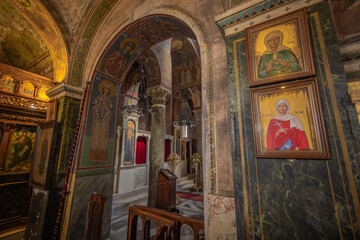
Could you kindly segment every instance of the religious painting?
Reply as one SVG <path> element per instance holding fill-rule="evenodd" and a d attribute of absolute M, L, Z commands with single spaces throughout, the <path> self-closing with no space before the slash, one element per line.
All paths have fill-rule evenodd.
<path fill-rule="evenodd" d="M 33 97 L 34 95 L 35 87 L 32 83 L 28 82 L 22 84 L 21 89 L 20 91 L 22 95 L 25 95 Z"/>
<path fill-rule="evenodd" d="M 291 158 L 314 159 L 329 159 L 329 151 L 324 126 L 316 80 L 310 79 L 274 86 L 261 88 L 250 90 L 251 95 L 254 142 L 256 157 L 271 158 Z"/>
<path fill-rule="evenodd" d="M 335 27 L 337 35 L 340 40 L 349 40 L 354 37 L 358 37 L 360 32 L 360 24 L 355 24 L 360 22 L 360 2 L 357 0 L 331 0 L 331 6 L 333 14 L 335 21 Z"/>
<path fill-rule="evenodd" d="M 186 142 L 185 141 L 181 141 L 181 153 L 180 157 L 181 155 L 181 160 L 185 160 L 186 158 Z"/>
<path fill-rule="evenodd" d="M 114 88 L 114 84 L 108 80 L 104 80 L 98 84 L 98 94 L 92 103 L 91 108 L 91 122 L 90 151 L 90 157 L 89 159 L 91 162 L 98 163 L 106 162 L 107 158 L 107 154 L 109 139 L 110 127 L 112 119 L 111 116 L 113 115 L 114 107 L 111 98 L 113 96 Z"/>
<path fill-rule="evenodd" d="M 48 189 L 51 181 L 53 168 L 55 149 L 56 142 L 58 133 L 58 128 L 59 124 L 55 121 L 51 121 L 41 124 L 37 128 L 37 132 L 35 148 L 33 157 L 33 161 L 31 169 L 30 177 L 30 181 L 31 185 L 35 186 L 44 190 Z"/>
<path fill-rule="evenodd" d="M 180 130 L 176 130 L 176 133 L 175 138 L 176 136 L 175 145 L 175 150 L 176 148 L 175 153 L 178 155 L 180 155 L 180 143 L 181 135 Z"/>
<path fill-rule="evenodd" d="M 92 83 L 88 101 L 86 123 L 84 133 L 80 162 L 79 168 L 88 168 L 110 166 L 113 164 L 115 125 L 115 121 L 117 98 L 119 90 L 119 83 L 116 82 L 98 74 L 96 74 Z"/>
<path fill-rule="evenodd" d="M 104 57 L 100 66 L 99 70 L 104 73 L 110 75 L 115 78 L 121 80 L 126 68 L 131 61 L 133 56 L 139 48 L 139 43 L 135 39 L 128 37 L 126 33 L 122 34 L 111 46 Z"/>
<path fill-rule="evenodd" d="M 124 129 L 124 147 L 123 152 L 124 150 L 124 155 L 123 164 L 126 165 L 133 165 L 135 156 L 135 145 L 136 141 L 135 132 L 135 124 L 133 120 L 129 120 L 126 122 L 126 126 Z"/>
<path fill-rule="evenodd" d="M 0 83 L 0 90 L 2 91 L 9 92 L 13 93 L 15 89 L 16 84 L 17 82 L 12 77 L 4 75 L 5 76 L 1 76 Z"/>
<path fill-rule="evenodd" d="M 36 134 L 36 127 L 29 127 L 25 126 L 23 127 L 19 127 L 12 132 L 10 136 L 5 159 L 4 170 L 6 171 L 13 172 L 30 171 L 31 165 L 32 155 L 34 150 Z"/>
<path fill-rule="evenodd" d="M 309 37 L 309 33 L 305 8 L 264 23 L 259 24 L 249 28 L 245 29 L 249 81 L 249 86 L 255 86 L 292 79 L 296 79 L 315 75 L 314 67 Z"/>

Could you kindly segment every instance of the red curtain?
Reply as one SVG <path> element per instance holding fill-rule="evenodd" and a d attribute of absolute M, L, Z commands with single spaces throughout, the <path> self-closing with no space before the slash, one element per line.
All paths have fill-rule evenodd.
<path fill-rule="evenodd" d="M 146 163 L 146 137 L 143 137 L 139 136 L 137 140 L 136 147 L 136 164 L 142 164 Z"/>
<path fill-rule="evenodd" d="M 165 149 L 164 162 L 168 162 L 168 159 L 167 159 L 170 154 L 170 143 L 171 143 L 169 139 L 165 139 Z"/>

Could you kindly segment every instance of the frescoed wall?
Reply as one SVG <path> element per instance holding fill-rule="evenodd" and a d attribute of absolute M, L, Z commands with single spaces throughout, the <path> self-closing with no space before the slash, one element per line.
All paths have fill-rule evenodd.
<path fill-rule="evenodd" d="M 86 120 L 86 124 L 84 132 L 84 139 L 82 147 L 82 152 L 81 159 L 78 166 L 80 168 L 94 168 L 108 166 L 113 166 L 114 136 L 116 110 L 117 98 L 119 91 L 119 83 L 97 74 L 94 79 L 89 97 L 89 105 L 87 111 L 88 116 Z"/>
<path fill-rule="evenodd" d="M 306 8 L 310 32 L 310 40 L 315 64 L 316 74 L 315 78 L 319 86 L 321 109 L 324 116 L 326 133 L 331 155 L 330 160 L 276 159 L 256 158 L 254 152 L 253 130 L 249 90 L 245 35 L 243 31 L 226 38 L 228 53 L 230 101 L 233 118 L 232 127 L 234 140 L 233 153 L 235 195 L 237 227 L 238 237 L 244 239 L 357 239 L 359 235 L 359 198 L 360 182 L 357 177 L 355 167 L 357 159 L 354 154 L 359 151 L 359 144 L 354 143 L 352 139 L 356 139 L 359 143 L 359 128 L 353 106 L 342 107 L 341 100 L 347 96 L 347 85 L 328 3 L 325 1 Z"/>
<path fill-rule="evenodd" d="M 135 154 L 135 143 L 136 139 L 135 132 L 136 125 L 135 127 L 135 122 L 131 120 L 128 120 L 126 123 L 124 134 L 125 134 L 124 143 L 124 148 L 121 150 L 124 151 L 124 157 L 123 164 L 126 165 L 132 165 L 134 164 Z"/>

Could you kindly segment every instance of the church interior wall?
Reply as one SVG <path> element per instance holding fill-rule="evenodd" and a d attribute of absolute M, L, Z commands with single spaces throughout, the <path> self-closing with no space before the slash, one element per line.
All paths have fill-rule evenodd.
<path fill-rule="evenodd" d="M 326 133 L 330 151 L 330 160 L 296 159 L 267 159 L 255 157 L 252 126 L 251 105 L 249 92 L 247 62 L 244 31 L 226 37 L 229 69 L 230 100 L 231 110 L 234 114 L 234 122 L 232 126 L 232 136 L 236 144 L 233 145 L 233 156 L 237 227 L 239 237 L 246 239 L 252 238 L 279 239 L 330 239 L 335 238 L 352 239 L 359 235 L 359 201 L 358 197 L 359 185 L 356 168 L 358 144 L 354 144 L 351 139 L 359 139 L 359 128 L 353 106 L 341 105 L 347 94 L 347 82 L 331 17 L 328 2 L 324 1 L 306 8 L 310 32 L 310 37 L 316 72 L 315 78 L 319 86 L 322 112 L 324 116 Z"/>
<path fill-rule="evenodd" d="M 160 4 L 156 2 L 148 3 L 141 5 L 135 1 L 128 4 L 135 9 L 131 12 L 127 12 L 122 8 L 113 6 L 112 10 L 101 23 L 92 39 L 91 44 L 84 63 L 83 79 L 89 79 L 96 64 L 99 58 L 99 52 L 103 52 L 104 48 L 112 37 L 116 35 L 116 29 L 121 29 L 131 21 L 147 14 L 163 13 L 172 15 L 179 18 L 189 24 L 193 29 L 198 39 L 201 51 L 202 77 L 202 99 L 208 99 L 209 94 L 213 94 L 214 88 L 223 89 L 226 84 L 225 77 L 225 45 L 219 31 L 214 24 L 209 24 L 209 22 L 216 11 L 216 5 L 211 5 L 200 3 L 204 9 L 197 15 L 199 23 L 204 25 L 204 29 L 194 27 L 194 22 L 183 17 L 181 10 L 173 9 L 161 8 L 165 3 Z M 211 188 L 211 193 L 218 193 L 217 179 L 227 179 L 221 188 L 227 189 L 223 193 L 232 194 L 232 175 L 231 171 L 224 171 L 226 167 L 220 168 L 216 168 L 217 165 L 228 166 L 231 162 L 230 147 L 225 143 L 230 141 L 227 109 L 228 102 L 223 98 L 227 95 L 227 91 L 222 91 L 212 96 L 209 104 L 204 104 L 202 109 L 204 118 L 202 125 L 204 126 L 202 139 L 213 139 L 211 142 L 214 146 L 209 148 L 209 145 L 203 144 L 203 153 L 204 165 L 209 165 L 204 168 L 204 177 L 205 181 L 211 181 L 211 184 L 206 183 L 205 186 Z M 70 80 L 72 84 L 79 85 L 79 81 L 72 71 Z M 185 8 L 190 12 L 190 8 L 197 8 L 186 2 L 178 3 Z M 131 20 L 119 21 L 118 16 L 128 16 L 133 13 Z M 78 48 L 72 59 L 76 63 L 76 59 L 83 48 Z M 213 177 L 210 179 L 206 170 L 210 168 L 210 157 L 212 160 L 211 169 Z M 205 52 L 211 50 L 213 55 L 210 58 Z M 209 136 L 208 129 L 209 123 L 213 133 Z M 209 107 L 214 108 L 214 103 L 216 107 L 216 115 L 214 109 L 209 111 Z M 77 44 L 81 45 L 85 40 L 80 39 Z M 210 81 L 218 85 L 209 87 Z M 208 66 L 208 58 L 213 62 Z M 217 142 L 216 148 L 217 152 L 215 149 L 215 142 Z M 208 38 L 211 42 L 206 42 Z M 174 4 L 172 1 L 168 4 Z M 152 7 L 154 9 L 149 11 Z M 211 74 L 209 77 L 209 70 Z"/>
<path fill-rule="evenodd" d="M 136 81 L 134 69 L 139 71 L 136 61 L 139 54 L 143 54 L 146 63 L 147 87 L 162 86 L 173 91 L 165 106 L 165 138 L 171 140 L 171 152 L 177 152 L 184 160 L 188 152 L 201 152 L 203 162 L 201 168 L 204 191 L 204 215 L 206 239 L 357 239 L 360 234 L 359 172 L 360 130 L 360 62 L 359 20 L 360 1 L 328 0 L 264 0 L 247 1 L 239 0 L 200 1 L 182 0 L 149 1 L 135 0 L 79 0 L 66 7 L 62 1 L 12 1 L 1 2 L 0 16 L 11 28 L 1 27 L 8 38 L 0 39 L 1 61 L 23 70 L 0 63 L 0 81 L 13 79 L 15 83 L 10 90 L 0 82 L 0 172 L 10 165 L 11 176 L 0 174 L 1 181 L 21 181 L 29 175 L 30 158 L 14 168 L 9 163 L 10 152 L 15 149 L 15 140 L 26 130 L 33 145 L 35 141 L 35 126 L 42 122 L 55 119 L 60 123 L 58 142 L 55 151 L 52 188 L 48 190 L 34 189 L 31 203 L 22 201 L 17 193 L 11 197 L 20 224 L 24 224 L 26 219 L 24 211 L 31 205 L 25 235 L 29 239 L 36 235 L 49 240 L 52 236 L 74 138 L 76 132 L 81 95 L 84 89 L 88 89 L 83 118 L 65 205 L 61 234 L 62 239 L 83 239 L 86 235 L 91 194 L 99 194 L 105 198 L 101 240 L 110 238 L 112 203 L 114 198 L 137 193 L 149 185 L 149 172 L 151 128 L 151 115 L 125 117 L 118 108 L 140 98 L 135 94 L 139 86 L 135 84 L 132 92 L 124 87 Z M 256 158 L 251 110 L 250 90 L 263 88 L 249 86 L 245 33 L 244 28 L 267 21 L 302 7 L 306 7 L 315 72 L 314 78 L 317 83 L 330 159 Z M 135 32 L 140 26 L 129 28 L 134 22 L 162 15 L 184 23 L 186 35 L 179 35 L 156 46 L 145 43 L 159 36 L 150 32 Z M 123 71 L 111 70 L 106 65 L 106 57 L 118 51 L 124 39 L 136 45 L 130 52 Z M 172 125 L 173 120 L 197 120 L 197 126 L 188 137 L 182 137 Z M 138 136 L 145 136 L 147 140 L 146 164 L 135 164 L 134 151 Z M 176 170 L 178 176 L 188 175 L 187 161 L 181 160 Z M 20 188 L 13 188 L 8 192 L 24 191 L 30 201 L 30 191 L 23 182 Z M 96 110 L 95 106 L 99 100 L 105 101 L 106 113 Z M 109 118 L 101 132 L 97 119 Z M 18 21 L 8 21 L 9 11 Z M 170 60 L 170 51 L 178 60 Z M 285 83 L 294 83 L 301 79 L 293 79 Z M 266 86 L 277 86 L 281 83 L 272 83 Z M 184 45 L 185 51 L 176 51 Z M 48 79 L 29 72 L 52 78 Z M 27 48 L 34 50 L 29 55 Z"/>

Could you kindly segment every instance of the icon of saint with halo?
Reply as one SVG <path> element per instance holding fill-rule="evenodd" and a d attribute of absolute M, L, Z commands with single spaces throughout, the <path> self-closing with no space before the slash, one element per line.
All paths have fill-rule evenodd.
<path fill-rule="evenodd" d="M 262 55 L 259 62 L 258 69 L 258 78 L 266 78 L 280 75 L 288 73 L 297 72 L 302 70 L 302 68 L 297 57 L 294 53 L 290 48 L 283 45 L 283 40 L 284 36 L 283 32 L 279 31 L 278 29 L 267 34 L 264 41 L 265 45 L 267 49 Z"/>

